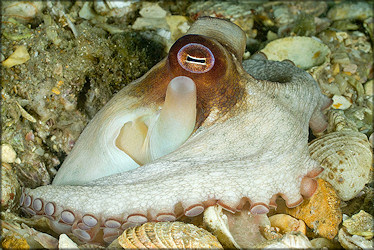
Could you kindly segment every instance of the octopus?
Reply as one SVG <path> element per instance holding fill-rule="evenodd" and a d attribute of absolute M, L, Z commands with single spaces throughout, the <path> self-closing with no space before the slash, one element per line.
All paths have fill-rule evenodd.
<path fill-rule="evenodd" d="M 253 214 L 264 214 L 277 205 L 276 198 L 283 197 L 288 207 L 294 207 L 313 195 L 317 187 L 316 177 L 323 169 L 310 156 L 308 149 L 309 126 L 314 134 L 326 130 L 327 124 L 322 111 L 331 104 L 330 99 L 323 95 L 313 77 L 287 60 L 280 62 L 267 60 L 262 54 L 255 54 L 250 60 L 243 60 L 246 43 L 245 33 L 236 25 L 224 19 L 205 17 L 197 20 L 185 35 L 176 41 L 165 58 L 143 76 L 122 89 L 101 109 L 83 131 L 73 149 L 60 168 L 51 185 L 43 186 L 34 189 L 24 188 L 20 202 L 22 209 L 31 215 L 47 217 L 53 230 L 59 233 L 72 233 L 85 242 L 101 244 L 111 243 L 126 228 L 152 221 L 174 221 L 184 215 L 191 217 L 201 214 L 205 208 L 216 204 L 233 213 L 246 208 Z"/>

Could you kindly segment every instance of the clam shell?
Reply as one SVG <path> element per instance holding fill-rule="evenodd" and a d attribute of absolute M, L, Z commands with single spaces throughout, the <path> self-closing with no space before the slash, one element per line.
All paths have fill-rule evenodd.
<path fill-rule="evenodd" d="M 372 154 L 368 140 L 366 136 L 359 132 L 346 130 L 348 131 L 341 130 L 324 135 L 312 141 L 309 145 L 309 150 L 312 158 L 321 164 L 324 169 L 320 177 L 328 182 L 333 186 L 341 200 L 347 201 L 355 197 L 364 187 L 370 180 L 370 175 L 372 159 Z"/>
<path fill-rule="evenodd" d="M 187 224 L 180 222 L 149 222 L 139 226 L 126 229 L 118 239 L 118 243 L 124 248 L 201 248 L 223 248 L 219 242 L 212 234 L 205 230 L 191 224 Z"/>
<path fill-rule="evenodd" d="M 295 36 L 293 37 L 288 37 L 274 40 L 266 45 L 264 49 L 260 50 L 267 56 L 269 60 L 280 61 L 286 60 L 290 60 L 297 66 L 303 69 L 309 69 L 315 66 L 319 66 L 326 62 L 329 58 L 331 53 L 330 49 L 324 44 L 315 39 L 309 37 Z"/>

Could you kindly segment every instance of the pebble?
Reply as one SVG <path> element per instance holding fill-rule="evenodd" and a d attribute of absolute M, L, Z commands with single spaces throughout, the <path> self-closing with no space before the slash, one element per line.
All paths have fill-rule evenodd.
<path fill-rule="evenodd" d="M 302 204 L 297 207 L 293 208 L 287 208 L 286 210 L 288 214 L 296 218 L 304 221 L 309 228 L 313 229 L 313 231 L 322 237 L 332 240 L 337 234 L 339 229 L 339 225 L 342 220 L 342 214 L 340 208 L 340 200 L 337 195 L 335 190 L 333 189 L 332 185 L 322 179 L 318 178 L 318 187 L 314 195 L 309 199 L 305 200 Z"/>
<path fill-rule="evenodd" d="M 11 145 L 9 144 L 2 144 L 1 147 L 1 158 L 2 162 L 9 163 L 14 163 L 17 157 L 17 155 L 15 151 Z"/>

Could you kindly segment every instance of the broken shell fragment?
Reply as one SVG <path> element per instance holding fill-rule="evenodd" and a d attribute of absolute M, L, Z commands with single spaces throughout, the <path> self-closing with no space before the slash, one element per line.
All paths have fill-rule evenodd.
<path fill-rule="evenodd" d="M 118 243 L 124 248 L 197 248 L 223 248 L 219 242 L 212 234 L 205 230 L 191 224 L 187 224 L 180 222 L 149 222 L 139 226 L 126 229 L 118 239 Z"/>
<path fill-rule="evenodd" d="M 209 206 L 205 211 L 203 220 L 205 228 L 209 231 L 213 233 L 225 248 L 253 248 L 258 244 L 267 240 L 263 235 L 263 230 L 270 227 L 270 222 L 266 214 L 251 214 L 247 211 L 243 210 L 234 214 L 230 212 L 223 210 L 220 205 Z"/>
<path fill-rule="evenodd" d="M 267 44 L 264 49 L 261 50 L 267 57 L 269 60 L 280 61 L 286 60 L 290 60 L 297 66 L 301 68 L 306 70 L 319 65 L 323 64 L 329 57 L 331 53 L 330 49 L 324 44 L 315 39 L 309 37 L 296 36 L 292 37 L 289 37 L 277 39 Z"/>
<path fill-rule="evenodd" d="M 22 45 L 20 46 L 18 46 L 16 50 L 4 61 L 2 63 L 3 66 L 7 68 L 10 68 L 16 65 L 22 64 L 29 60 L 30 58 L 30 56 L 27 50 L 26 46 Z"/>
<path fill-rule="evenodd" d="M 370 180 L 370 172 L 372 160 L 372 153 L 370 149 L 370 145 L 366 136 L 360 132 L 350 131 L 343 131 L 333 132 L 322 136 L 312 141 L 309 145 L 309 149 L 311 158 L 319 162 L 324 169 L 320 177 L 330 183 L 335 189 L 340 199 L 346 201 L 355 197 L 364 187 Z"/>

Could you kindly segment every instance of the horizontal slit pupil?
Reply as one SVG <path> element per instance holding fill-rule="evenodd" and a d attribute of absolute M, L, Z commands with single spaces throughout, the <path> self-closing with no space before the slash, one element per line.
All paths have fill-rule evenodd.
<path fill-rule="evenodd" d="M 188 55 L 187 56 L 186 61 L 189 63 L 193 63 L 202 65 L 206 65 L 206 58 L 199 58 Z"/>

